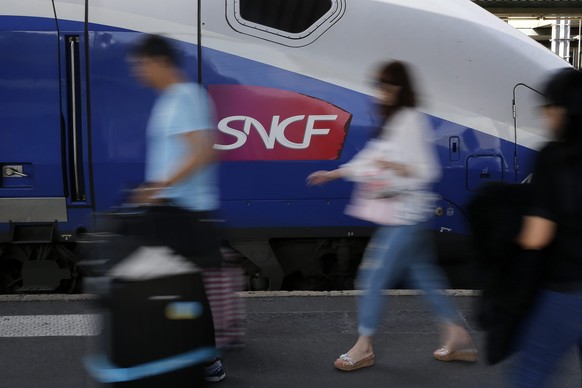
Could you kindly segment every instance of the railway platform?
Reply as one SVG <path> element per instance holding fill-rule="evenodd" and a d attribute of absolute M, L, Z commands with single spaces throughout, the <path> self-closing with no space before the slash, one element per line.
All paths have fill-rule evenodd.
<path fill-rule="evenodd" d="M 508 386 L 506 381 L 512 360 L 490 367 L 482 358 L 476 363 L 440 362 L 432 358 L 432 351 L 439 345 L 439 330 L 423 299 L 413 290 L 387 292 L 385 317 L 375 340 L 376 365 L 354 372 L 340 372 L 333 367 L 334 359 L 349 348 L 356 339 L 356 297 L 354 292 L 333 292 L 315 293 L 307 292 L 277 293 L 259 292 L 242 294 L 246 305 L 246 334 L 244 346 L 225 351 L 222 356 L 227 376 L 222 382 L 208 384 L 220 388 L 277 388 L 433 387 L 458 388 L 469 387 L 495 388 Z M 12 295 L 0 297 L 0 363 L 2 367 L 1 388 L 59 388 L 98 387 L 82 366 L 83 358 L 94 351 L 100 328 L 100 314 L 93 308 L 93 298 L 89 295 Z M 483 336 L 475 322 L 475 293 L 470 291 L 451 291 L 457 305 L 478 345 L 482 349 Z M 574 351 L 564 362 L 552 386 L 561 388 L 580 387 L 580 364 Z"/>

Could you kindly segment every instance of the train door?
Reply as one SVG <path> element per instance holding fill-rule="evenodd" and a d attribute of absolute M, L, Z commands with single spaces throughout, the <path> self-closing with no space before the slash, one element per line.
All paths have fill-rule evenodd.
<path fill-rule="evenodd" d="M 85 1 L 78 0 L 74 1 L 55 1 L 55 11 L 59 30 L 60 90 L 63 155 L 64 166 L 63 170 L 64 184 L 67 200 L 69 223 L 66 227 L 62 227 L 63 231 L 60 236 L 64 240 L 74 238 L 74 234 L 83 231 L 92 210 L 91 168 L 91 154 L 89 146 L 91 141 L 90 110 L 90 94 L 87 57 L 87 41 L 89 37 L 86 33 L 85 26 Z"/>
<path fill-rule="evenodd" d="M 60 113 L 59 62 L 59 38 L 51 2 L 31 2 L 24 1 L 3 10 L 0 25 L 0 94 L 0 223 L 1 241 L 51 240 L 52 227 L 44 228 L 35 223 L 53 223 L 57 221 L 67 221 L 66 202 L 66 188 L 63 179 L 63 146 Z M 29 16 L 33 7 L 35 16 Z"/>
<path fill-rule="evenodd" d="M 532 169 L 535 156 L 535 150 L 539 148 L 545 141 L 547 137 L 545 130 L 545 125 L 540 114 L 539 109 L 542 101 L 542 94 L 535 89 L 525 84 L 520 83 L 514 87 L 513 96 L 513 107 L 515 139 L 514 166 L 516 183 L 525 182 L 529 180 Z"/>

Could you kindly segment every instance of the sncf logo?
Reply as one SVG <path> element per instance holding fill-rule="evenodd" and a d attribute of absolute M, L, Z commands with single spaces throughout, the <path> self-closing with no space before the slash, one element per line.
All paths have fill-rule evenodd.
<path fill-rule="evenodd" d="M 209 85 L 209 92 L 213 99 L 217 110 L 219 137 L 214 148 L 223 151 L 223 160 L 327 160 L 338 159 L 341 153 L 351 118 L 351 114 L 327 102 L 294 92 L 255 86 L 227 85 Z"/>

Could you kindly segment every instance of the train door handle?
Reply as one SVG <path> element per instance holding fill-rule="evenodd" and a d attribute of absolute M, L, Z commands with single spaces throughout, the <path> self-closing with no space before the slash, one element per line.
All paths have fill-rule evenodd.
<path fill-rule="evenodd" d="M 3 169 L 3 176 L 6 177 L 28 177 L 28 175 L 23 172 L 22 171 L 22 167 L 20 166 L 5 166 Z"/>
<path fill-rule="evenodd" d="M 455 162 L 461 161 L 460 160 L 460 138 L 456 136 L 454 136 L 449 138 L 449 149 L 450 161 Z"/>

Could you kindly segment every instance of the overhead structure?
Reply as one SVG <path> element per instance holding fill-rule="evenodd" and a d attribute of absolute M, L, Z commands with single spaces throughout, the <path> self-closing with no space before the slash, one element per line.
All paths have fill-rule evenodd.
<path fill-rule="evenodd" d="M 556 18 L 582 18 L 582 0 L 473 0 L 473 2 L 498 16 L 503 18 L 508 17 L 533 17 Z"/>
<path fill-rule="evenodd" d="M 582 0 L 473 0 L 474 3 L 486 9 L 545 46 L 577 68 L 582 68 L 582 52 L 581 47 L 582 25 Z"/>

